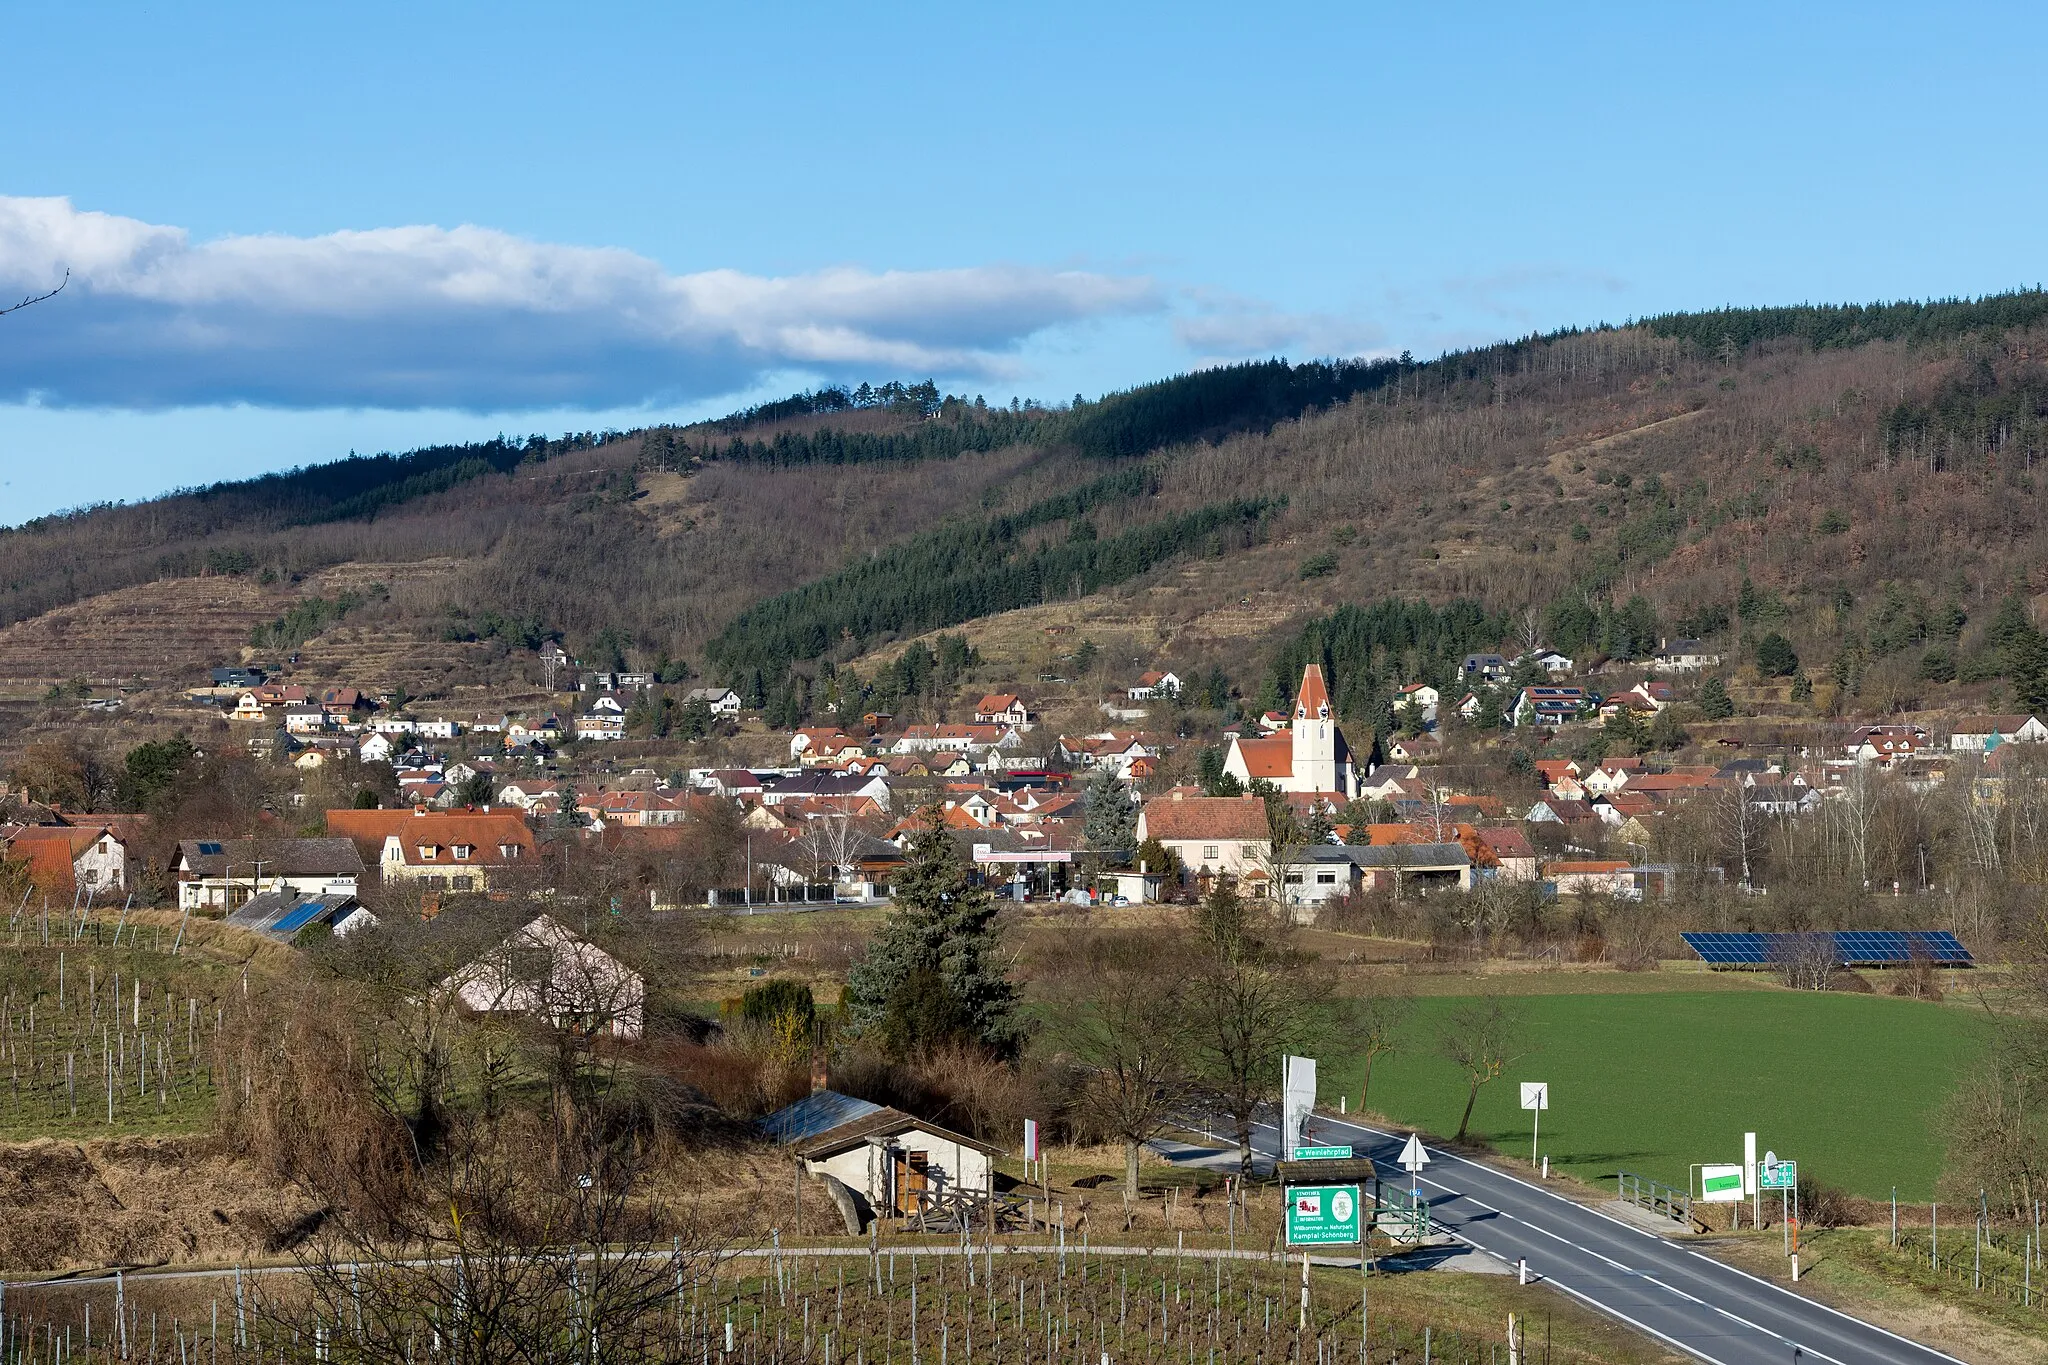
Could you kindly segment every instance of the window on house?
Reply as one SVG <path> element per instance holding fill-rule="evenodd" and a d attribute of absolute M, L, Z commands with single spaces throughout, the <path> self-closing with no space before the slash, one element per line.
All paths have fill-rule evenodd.
<path fill-rule="evenodd" d="M 1211 861 L 1219 859 L 1220 855 L 1220 848 L 1216 845 L 1204 845 L 1202 857 L 1206 861 Z"/>
<path fill-rule="evenodd" d="M 500 844 L 499 849 L 501 857 L 507 860 L 515 860 L 521 856 L 522 850 L 521 846 L 510 844 Z"/>
<path fill-rule="evenodd" d="M 453 847 L 453 854 L 459 860 L 466 860 L 474 854 L 474 846 L 466 844 L 458 844 Z"/>
<path fill-rule="evenodd" d="M 1316 879 L 1318 885 L 1335 885 L 1337 881 L 1337 875 L 1333 872 L 1318 872 Z"/>
<path fill-rule="evenodd" d="M 423 861 L 433 861 L 437 855 L 437 847 L 432 845 L 418 845 L 418 856 Z"/>

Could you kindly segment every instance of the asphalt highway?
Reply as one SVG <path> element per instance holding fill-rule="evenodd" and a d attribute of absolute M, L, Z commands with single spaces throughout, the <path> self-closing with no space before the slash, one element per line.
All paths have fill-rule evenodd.
<path fill-rule="evenodd" d="M 1554 1194 L 1536 1184 L 1431 1146 L 1419 1185 L 1437 1228 L 1512 1265 L 1526 1258 L 1529 1276 L 1686 1354 L 1717 1365 L 1933 1365 L 1958 1359 L 1861 1321 L 1686 1247 Z M 1379 1167 L 1382 1181 L 1412 1188 L 1395 1161 L 1408 1136 L 1318 1114 L 1307 1129 L 1316 1144 L 1350 1144 Z M 1267 1158 L 1278 1154 L 1281 1138 L 1276 1126 L 1259 1125 L 1253 1146 Z"/>

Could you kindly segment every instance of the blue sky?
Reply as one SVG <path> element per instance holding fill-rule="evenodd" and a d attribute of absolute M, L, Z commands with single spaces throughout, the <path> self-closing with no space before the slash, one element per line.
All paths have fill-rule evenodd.
<path fill-rule="evenodd" d="M 1436 350 L 1541 328 L 1716 304 L 1984 293 L 2041 279 L 2044 13 L 2023 6 L 1103 6 L 766 7 L 438 5 L 87 7 L 13 3 L 0 13 L 0 49 L 11 54 L 0 139 L 0 291 L 11 299 L 73 270 L 63 296 L 0 321 L 0 521 L 365 450 L 706 414 L 822 380 L 936 376 L 947 389 L 1063 400 L 1226 358 Z"/>

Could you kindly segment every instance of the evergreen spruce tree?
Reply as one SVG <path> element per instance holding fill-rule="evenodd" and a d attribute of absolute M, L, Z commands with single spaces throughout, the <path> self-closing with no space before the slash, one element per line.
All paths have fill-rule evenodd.
<path fill-rule="evenodd" d="M 849 971 L 846 996 L 849 1020 L 859 1031 L 876 1033 L 899 1056 L 958 1038 L 974 1041 L 1005 1057 L 1015 1055 L 1024 1032 L 1017 1014 L 1018 997 L 995 921 L 998 907 L 991 889 L 969 884 L 969 870 L 951 841 L 939 807 L 922 812 L 922 826 L 911 837 L 894 892 L 894 910 L 862 960 Z"/>
<path fill-rule="evenodd" d="M 1136 844 L 1136 809 L 1131 802 L 1126 787 L 1110 764 L 1100 765 L 1087 786 L 1087 812 L 1083 832 L 1084 841 L 1090 849 L 1128 853 Z"/>
<path fill-rule="evenodd" d="M 1733 716 L 1735 708 L 1722 680 L 1717 677 L 1709 677 L 1702 682 L 1695 695 L 1694 702 L 1702 717 L 1711 720 L 1723 719 Z"/>

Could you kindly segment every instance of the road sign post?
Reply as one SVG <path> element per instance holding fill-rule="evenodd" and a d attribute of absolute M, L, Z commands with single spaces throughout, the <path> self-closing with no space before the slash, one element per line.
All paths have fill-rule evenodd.
<path fill-rule="evenodd" d="M 1412 1176 L 1412 1195 L 1417 1205 L 1420 1205 L 1419 1175 L 1422 1170 L 1430 1161 L 1417 1134 L 1411 1133 L 1397 1159 L 1397 1164 Z"/>
<path fill-rule="evenodd" d="M 1520 1084 L 1521 1106 L 1525 1111 L 1532 1111 L 1532 1167 L 1539 1162 L 1540 1113 L 1548 1108 L 1548 1088 L 1545 1082 L 1525 1082 Z"/>

